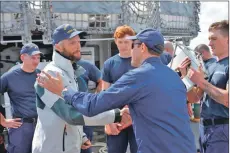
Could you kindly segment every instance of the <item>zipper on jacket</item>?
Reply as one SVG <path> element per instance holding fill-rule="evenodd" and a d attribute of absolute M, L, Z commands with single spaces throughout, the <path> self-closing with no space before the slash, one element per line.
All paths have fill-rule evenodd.
<path fill-rule="evenodd" d="M 64 126 L 63 137 L 63 153 L 65 150 L 65 135 L 67 135 L 66 129 L 66 125 Z"/>

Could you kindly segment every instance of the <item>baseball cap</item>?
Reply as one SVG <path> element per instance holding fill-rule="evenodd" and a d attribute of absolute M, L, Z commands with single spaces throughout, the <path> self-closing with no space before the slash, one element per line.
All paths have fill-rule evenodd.
<path fill-rule="evenodd" d="M 153 50 L 155 52 L 161 54 L 163 52 L 164 48 L 164 38 L 163 36 L 158 30 L 150 28 L 146 28 L 148 29 L 145 29 L 139 32 L 136 36 L 132 36 L 126 37 L 126 39 L 137 40 L 138 40 L 145 44 L 148 48 Z"/>
<path fill-rule="evenodd" d="M 31 56 L 34 55 L 38 54 L 42 54 L 42 53 L 39 49 L 37 45 L 33 43 L 29 43 L 25 44 L 22 48 L 20 52 L 20 54 L 27 54 Z"/>
<path fill-rule="evenodd" d="M 52 36 L 53 42 L 52 40 L 53 45 L 54 45 L 58 43 L 63 40 L 73 38 L 75 36 L 80 34 L 81 32 L 82 34 L 82 31 L 78 31 L 70 25 L 68 24 L 64 24 L 60 26 L 55 29 Z"/>

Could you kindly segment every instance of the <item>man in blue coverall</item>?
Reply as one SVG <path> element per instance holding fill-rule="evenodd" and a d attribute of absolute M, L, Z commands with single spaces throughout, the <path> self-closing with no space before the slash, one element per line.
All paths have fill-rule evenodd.
<path fill-rule="evenodd" d="M 20 52 L 20 58 L 23 62 L 21 67 L 3 74 L 0 79 L 0 93 L 4 93 L 7 92 L 10 98 L 12 117 L 22 123 L 21 125 L 18 125 L 18 129 L 16 126 L 9 128 L 9 144 L 7 148 L 8 153 L 30 153 L 31 151 L 32 141 L 36 124 L 37 117 L 36 104 L 36 96 L 34 86 L 38 72 L 40 74 L 40 70 L 36 69 L 40 61 L 40 55 L 41 53 L 37 45 L 32 43 L 28 43 L 30 44 L 25 44 L 22 48 Z"/>
<path fill-rule="evenodd" d="M 133 39 L 132 62 L 131 60 L 132 65 L 141 65 L 138 68 L 131 70 L 125 74 L 105 91 L 103 91 L 97 94 L 78 92 L 63 87 L 60 75 L 56 78 L 44 73 L 48 79 L 39 77 L 38 80 L 40 85 L 46 88 L 52 92 L 64 98 L 67 103 L 75 107 L 79 111 L 85 115 L 92 116 L 110 109 L 117 108 L 121 106 L 128 105 L 129 107 L 133 122 L 132 121 L 138 147 L 138 153 L 196 153 L 195 141 L 190 126 L 189 118 L 186 107 L 186 88 L 180 78 L 176 73 L 161 62 L 159 57 L 164 49 L 164 39 L 161 33 L 153 29 L 145 29 L 137 34 L 136 36 L 127 38 L 128 39 Z"/>
<path fill-rule="evenodd" d="M 218 60 L 210 65 L 208 68 L 209 75 L 208 76 L 208 80 L 205 80 L 202 73 L 191 68 L 189 70 L 187 75 L 193 83 L 194 82 L 198 87 L 194 87 L 188 94 L 188 100 L 192 102 L 192 101 L 196 101 L 201 100 L 201 109 L 200 132 L 200 149 L 201 153 L 227 153 L 229 149 L 229 89 L 228 85 L 229 79 L 229 20 L 224 20 L 222 21 L 216 22 L 210 25 L 208 30 L 209 32 L 209 46 L 211 47 L 213 54 L 218 57 Z"/>

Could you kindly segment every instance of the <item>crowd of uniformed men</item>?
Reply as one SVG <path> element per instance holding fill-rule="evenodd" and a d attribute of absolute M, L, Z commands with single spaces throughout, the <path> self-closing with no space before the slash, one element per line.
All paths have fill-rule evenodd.
<path fill-rule="evenodd" d="M 131 153 L 197 153 L 194 136 L 190 127 L 191 103 L 200 102 L 201 111 L 200 115 L 199 140 L 201 153 L 228 153 L 229 141 L 229 106 L 228 91 L 229 69 L 229 24 L 227 19 L 213 23 L 209 27 L 208 44 L 199 44 L 194 50 L 201 54 L 208 76 L 204 77 L 202 69 L 197 70 L 191 67 L 191 59 L 188 57 L 183 60 L 175 72 L 167 66 L 170 62 L 174 55 L 174 48 L 172 43 L 165 40 L 161 33 L 155 29 L 149 28 L 136 33 L 131 27 L 126 25 L 117 27 L 114 33 L 114 40 L 119 52 L 105 61 L 102 72 L 93 64 L 81 58 L 80 32 L 68 24 L 61 25 L 55 29 L 52 36 L 54 49 L 52 60 L 41 73 L 37 68 L 42 54 L 36 44 L 30 43 L 23 46 L 20 51 L 21 67 L 3 74 L 0 79 L 0 91 L 3 95 L 6 91 L 10 99 L 12 119 L 5 119 L 4 114 L 0 114 L 0 124 L 8 129 L 9 138 L 7 148 L 8 153 L 92 153 L 91 143 L 93 134 L 93 126 L 105 126 L 108 153 L 125 153 L 129 144 Z M 196 85 L 188 92 L 182 80 L 186 76 Z M 96 93 L 88 93 L 88 84 L 90 80 L 97 84 Z M 3 138 L 0 138 L 2 147 L 0 152 L 4 152 Z"/>

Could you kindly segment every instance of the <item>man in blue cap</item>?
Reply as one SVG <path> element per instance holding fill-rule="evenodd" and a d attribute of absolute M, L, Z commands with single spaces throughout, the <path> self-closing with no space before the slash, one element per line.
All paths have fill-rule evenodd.
<path fill-rule="evenodd" d="M 72 106 L 65 104 L 64 99 L 43 88 L 36 83 L 35 84 L 37 104 L 38 121 L 34 135 L 32 153 L 80 153 L 81 149 L 88 149 L 91 145 L 90 141 L 87 138 L 83 131 L 82 125 L 93 126 L 99 126 L 115 122 L 119 122 L 122 120 L 121 116 L 121 112 L 124 112 L 118 109 L 105 112 L 94 117 L 88 117 L 83 115 L 77 111 Z M 81 89 L 82 82 L 79 82 L 83 79 L 79 79 L 79 77 L 84 74 L 85 70 L 81 66 L 76 65 L 76 61 L 80 60 L 81 56 L 80 50 L 81 48 L 79 35 L 81 32 L 74 29 L 71 25 L 67 24 L 63 24 L 55 29 L 53 35 L 53 45 L 55 49 L 53 53 L 52 62 L 47 65 L 44 69 L 44 71 L 52 75 L 56 75 L 57 73 L 61 73 L 61 77 L 63 78 L 65 86 L 72 89 L 76 91 L 77 90 Z"/>
<path fill-rule="evenodd" d="M 40 71 L 36 69 L 40 61 L 40 55 L 41 53 L 37 45 L 32 43 L 24 45 L 21 50 L 20 54 L 20 58 L 23 62 L 21 67 L 12 71 L 8 72 L 2 75 L 0 79 L 0 93 L 4 93 L 7 92 L 10 98 L 11 108 L 13 120 L 17 121 L 21 124 L 16 124 L 12 125 L 9 129 L 9 140 L 7 150 L 10 153 L 31 153 L 31 148 L 33 136 L 37 118 L 36 103 L 36 98 L 35 94 L 34 85 L 37 75 Z"/>
<path fill-rule="evenodd" d="M 160 60 L 159 55 L 164 51 L 164 39 L 160 32 L 153 29 L 145 29 L 137 34 L 136 36 L 127 38 L 128 39 L 133 39 L 132 62 L 131 60 L 132 65 L 140 65 L 139 67 L 126 73 L 109 88 L 108 89 L 97 94 L 77 92 L 69 88 L 64 88 L 61 77 L 55 78 L 46 73 L 43 73 L 50 79 L 44 80 L 40 76 L 39 80 L 39 84 L 54 93 L 63 97 L 68 104 L 73 106 L 80 112 L 88 116 L 92 116 L 105 111 L 122 106 L 128 105 L 131 113 L 138 148 L 137 152 L 146 153 L 196 153 L 195 141 L 190 126 L 189 115 L 188 117 L 186 106 L 186 90 L 185 86 L 178 75 L 172 70 L 163 64 Z"/>

